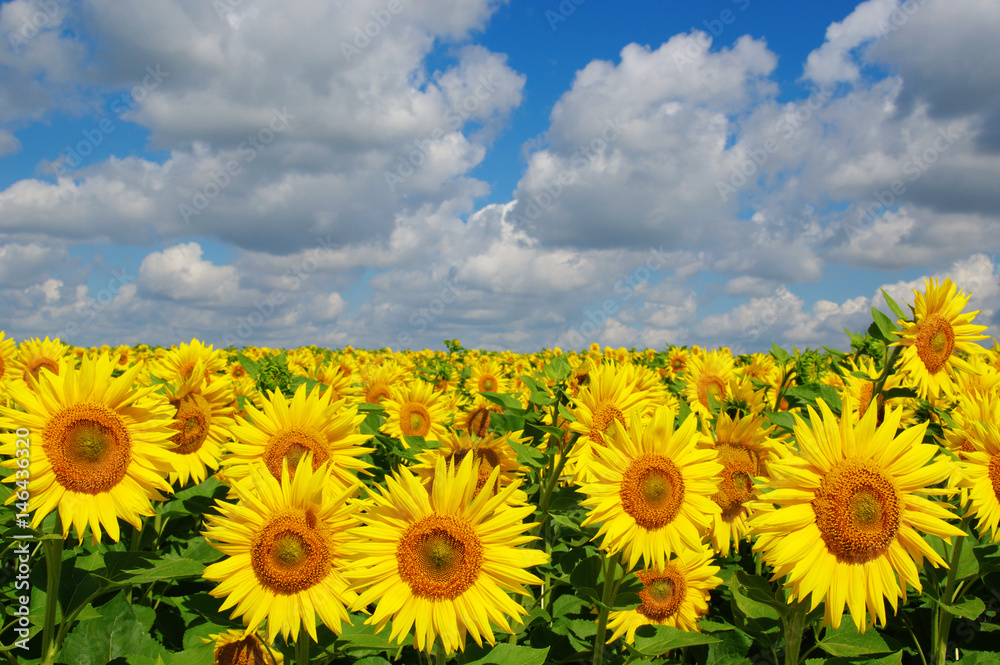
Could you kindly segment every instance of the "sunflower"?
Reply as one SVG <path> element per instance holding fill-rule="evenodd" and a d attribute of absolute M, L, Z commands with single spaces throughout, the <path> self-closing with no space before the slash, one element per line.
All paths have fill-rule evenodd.
<path fill-rule="evenodd" d="M 316 366 L 311 376 L 325 386 L 332 396 L 332 401 L 338 401 L 342 399 L 347 399 L 352 403 L 358 400 L 359 389 L 355 385 L 355 380 L 350 371 L 344 373 L 342 365 L 336 363 L 332 364 L 325 364 Z"/>
<path fill-rule="evenodd" d="M 585 480 L 591 478 L 587 469 L 592 459 L 596 457 L 593 453 L 596 448 L 602 448 L 614 442 L 617 430 L 615 424 L 626 425 L 633 411 L 645 414 L 652 404 L 645 391 L 641 390 L 631 374 L 612 364 L 597 366 L 590 374 L 587 386 L 581 388 L 571 411 L 575 419 L 570 425 L 571 430 L 581 435 L 579 442 L 571 451 L 566 470 L 567 474 Z"/>
<path fill-rule="evenodd" d="M 461 406 L 462 411 L 456 415 L 455 428 L 473 435 L 481 437 L 486 435 L 489 431 L 491 419 L 491 414 L 500 414 L 504 413 L 504 407 L 488 400 L 483 395 L 476 395 L 471 402 Z"/>
<path fill-rule="evenodd" d="M 667 358 L 667 366 L 670 371 L 670 376 L 674 377 L 686 370 L 689 354 L 685 349 L 678 347 L 674 347 L 670 349 Z"/>
<path fill-rule="evenodd" d="M 467 433 L 458 434 L 449 432 L 442 438 L 440 447 L 425 450 L 416 456 L 417 464 L 411 468 L 429 488 L 433 485 L 438 458 L 443 456 L 449 467 L 462 462 L 466 456 L 472 456 L 478 463 L 476 492 L 480 491 L 491 477 L 494 468 L 500 468 L 500 473 L 491 489 L 493 494 L 516 481 L 520 481 L 521 475 L 527 470 L 517 462 L 517 455 L 508 442 L 512 440 L 522 445 L 528 445 L 521 430 L 497 437 L 490 433 L 483 436 L 471 436 Z M 519 489 L 512 496 L 512 503 L 524 504 L 527 500 L 526 494 Z"/>
<path fill-rule="evenodd" d="M 201 638 L 203 643 L 215 643 L 214 650 L 214 665 L 284 665 L 284 659 L 281 653 L 268 649 L 264 642 L 255 634 L 236 630 L 230 630 L 225 633 L 219 634 L 211 634 L 206 638 Z"/>
<path fill-rule="evenodd" d="M 510 392 L 509 382 L 504 376 L 500 364 L 492 358 L 487 357 L 470 366 L 471 375 L 465 382 L 465 387 L 468 392 L 475 395 L 481 392 L 504 393 Z"/>
<path fill-rule="evenodd" d="M 359 398 L 364 402 L 379 405 L 383 399 L 389 398 L 393 387 L 405 381 L 407 371 L 397 363 L 390 361 L 380 366 L 370 366 L 361 370 L 362 388 Z"/>
<path fill-rule="evenodd" d="M 477 482 L 473 456 L 467 456 L 457 467 L 447 465 L 443 456 L 438 458 L 434 486 L 430 492 L 405 466 L 386 480 L 386 486 L 371 496 L 372 504 L 361 517 L 364 525 L 352 531 L 353 540 L 344 547 L 351 561 L 344 575 L 359 588 L 366 587 L 352 607 L 360 609 L 377 600 L 378 605 L 366 624 L 375 624 L 377 633 L 392 619 L 391 639 L 401 644 L 413 627 L 415 649 L 429 651 L 439 636 L 446 651 L 464 650 L 467 632 L 478 645 L 495 642 L 492 624 L 512 633 L 506 616 L 522 624 L 523 607 L 508 596 L 507 591 L 530 595 L 523 585 L 543 582 L 526 569 L 549 562 L 549 556 L 538 549 L 516 547 L 537 539 L 523 533 L 534 525 L 521 522 L 536 509 L 530 505 L 515 507 L 508 505 L 509 496 L 518 488 L 516 482 L 495 495 L 485 492 L 475 493 Z M 495 468 L 486 484 L 493 484 L 501 469 Z"/>
<path fill-rule="evenodd" d="M 640 604 L 637 608 L 625 611 L 610 611 L 608 625 L 613 632 L 607 643 L 612 642 L 624 634 L 626 642 L 633 643 L 636 629 L 644 625 L 666 625 L 686 631 L 699 631 L 697 620 L 708 613 L 709 592 L 721 584 L 722 580 L 714 575 L 720 571 L 720 567 L 712 565 L 713 552 L 706 545 L 695 549 L 680 551 L 663 569 L 646 569 L 635 573 L 644 588 L 639 592 Z"/>
<path fill-rule="evenodd" d="M 947 566 L 940 556 L 926 543 L 917 530 L 945 538 L 965 535 L 963 531 L 942 520 L 954 518 L 946 504 L 920 496 L 952 493 L 946 489 L 931 489 L 950 475 L 954 462 L 939 453 L 938 445 L 921 443 L 927 423 L 897 433 L 902 409 L 887 408 L 883 424 L 876 428 L 876 410 L 870 408 L 856 425 L 846 418 L 838 420 L 824 401 L 818 400 L 822 417 L 810 405 L 808 426 L 796 413 L 794 431 L 800 454 L 769 463 L 771 478 L 762 484 L 772 490 L 762 498 L 778 506 L 773 512 L 757 515 L 751 521 L 751 531 L 759 534 L 753 550 L 763 552 L 764 561 L 774 568 L 773 580 L 788 576 L 785 586 L 791 590 L 789 601 L 811 595 L 812 610 L 826 598 L 824 624 L 839 628 L 846 603 L 858 631 L 874 625 L 876 618 L 885 626 L 885 597 L 896 611 L 898 598 L 906 598 L 906 584 L 921 591 L 918 569 L 925 557 L 935 566 Z M 853 407 L 851 395 L 844 394 L 843 412 L 850 413 Z M 872 619 L 865 620 L 866 608 Z"/>
<path fill-rule="evenodd" d="M 969 512 L 974 512 L 978 520 L 978 531 L 982 539 L 986 539 L 988 529 L 993 543 L 1000 542 L 1000 469 L 1000 398 L 994 397 L 988 401 L 981 397 L 979 410 L 983 415 L 982 419 L 971 424 L 972 433 L 970 437 L 972 450 L 963 454 L 961 465 L 962 484 L 969 489 L 968 495 L 971 502 Z"/>
<path fill-rule="evenodd" d="M 203 378 L 210 383 L 217 375 L 226 372 L 227 363 L 225 353 L 220 350 L 214 350 L 212 345 L 206 345 L 197 339 L 192 339 L 190 343 L 181 345 L 166 352 L 150 364 L 150 374 L 170 383 L 187 381 L 195 370 L 195 366 L 200 363 L 201 375 L 195 378 Z"/>
<path fill-rule="evenodd" d="M 5 337 L 4 331 L 0 330 L 0 405 L 5 405 L 6 387 L 17 375 L 14 369 L 14 364 L 16 356 L 16 348 L 13 340 Z"/>
<path fill-rule="evenodd" d="M 417 379 L 408 385 L 394 387 L 389 397 L 384 399 L 381 404 L 386 411 L 387 419 L 381 428 L 386 435 L 400 439 L 405 447 L 409 447 L 403 437 L 414 436 L 421 436 L 428 440 L 439 440 L 446 434 L 446 420 L 450 417 L 449 401 L 448 397 L 434 390 L 433 385 Z"/>
<path fill-rule="evenodd" d="M 915 291 L 914 322 L 898 321 L 902 327 L 901 338 L 891 345 L 905 347 L 901 360 L 901 367 L 915 386 L 921 398 L 936 397 L 942 392 L 950 396 L 955 392 L 953 382 L 956 370 L 971 371 L 970 365 L 955 352 L 960 351 L 970 354 L 985 352 L 984 348 L 972 342 L 988 337 L 979 333 L 987 327 L 970 324 L 979 312 L 962 313 L 970 297 L 962 291 L 956 292 L 957 287 L 948 278 L 939 286 L 935 279 L 927 279 L 925 295 Z"/>
<path fill-rule="evenodd" d="M 601 547 L 613 554 L 623 550 L 630 570 L 642 559 L 647 567 L 664 568 L 666 557 L 685 548 L 700 549 L 703 535 L 708 531 L 714 516 L 721 512 L 719 505 L 711 499 L 719 490 L 719 477 L 724 468 L 718 463 L 716 450 L 698 448 L 697 420 L 692 413 L 675 431 L 675 411 L 662 406 L 645 426 L 634 412 L 629 430 L 616 420 L 614 424 L 618 431 L 613 444 L 601 450 L 600 458 L 595 455 L 588 466 L 594 481 L 581 483 L 580 491 L 589 497 L 580 504 L 592 508 L 581 525 L 602 523 L 595 537 L 604 536 Z"/>
<path fill-rule="evenodd" d="M 115 542 L 119 539 L 118 517 L 141 529 L 140 515 L 154 515 L 150 500 L 165 500 L 160 491 L 171 492 L 165 477 L 170 469 L 169 456 L 172 416 L 172 408 L 150 389 L 133 387 L 140 369 L 136 365 L 114 379 L 115 360 L 104 355 L 83 360 L 80 369 L 73 369 L 68 358 L 61 361 L 57 372 L 43 372 L 38 380 L 29 372 L 27 383 L 11 384 L 10 395 L 23 411 L 0 406 L 0 429 L 11 430 L 0 436 L 0 453 L 13 457 L 1 463 L 8 468 L 24 471 L 17 463 L 18 431 L 30 430 L 28 471 L 31 482 L 32 527 L 37 528 L 45 516 L 58 506 L 64 539 L 72 523 L 82 544 L 85 527 L 90 526 L 94 545 L 100 540 L 102 527 Z M 3 480 L 14 483 L 19 478 L 16 472 Z"/>
<path fill-rule="evenodd" d="M 717 402 L 722 402 L 728 395 L 730 380 L 735 377 L 733 356 L 721 351 L 714 351 L 702 355 L 692 354 L 688 360 L 685 375 L 685 387 L 682 391 L 692 410 L 704 417 L 710 416 L 709 394 Z"/>
<path fill-rule="evenodd" d="M 170 477 L 170 483 L 179 482 L 180 486 L 185 486 L 190 478 L 195 484 L 201 483 L 207 476 L 207 469 L 218 470 L 224 442 L 230 435 L 230 428 L 235 424 L 232 387 L 229 381 L 207 382 L 200 358 L 187 373 L 187 377 L 174 386 L 167 384 L 166 396 L 175 413 L 174 436 L 170 439 L 175 445 L 168 454 L 173 467 Z"/>
<path fill-rule="evenodd" d="M 718 454 L 718 462 L 723 466 L 718 491 L 712 498 L 720 506 L 721 512 L 712 516 L 711 538 L 714 549 L 723 556 L 728 556 L 732 544 L 749 535 L 748 520 L 755 510 L 755 500 L 761 493 L 755 485 L 754 478 L 767 478 L 767 463 L 778 454 L 777 447 L 782 445 L 769 437 L 775 428 L 764 426 L 764 417 L 760 415 L 750 415 L 736 419 L 723 412 L 717 421 L 712 446 Z"/>
<path fill-rule="evenodd" d="M 316 616 L 338 635 L 343 622 L 351 623 L 346 608 L 358 596 L 350 590 L 340 571 L 346 530 L 357 523 L 354 503 L 348 500 L 357 492 L 358 483 L 330 492 L 329 461 L 314 469 L 311 462 L 303 465 L 291 477 L 288 462 L 284 460 L 279 483 L 262 463 L 253 464 L 248 477 L 232 486 L 239 503 L 217 502 L 217 510 L 222 514 L 209 516 L 209 524 L 203 534 L 213 546 L 229 557 L 205 568 L 203 578 L 219 584 L 209 593 L 215 598 L 225 597 L 220 612 L 235 606 L 231 618 L 242 615 L 246 633 L 253 633 L 266 619 L 267 642 L 272 643 L 278 633 L 297 641 L 301 625 L 316 642 Z"/>
<path fill-rule="evenodd" d="M 42 368 L 56 373 L 60 372 L 60 360 L 70 352 L 70 347 L 63 343 L 59 339 L 51 340 L 46 336 L 44 340 L 34 338 L 24 341 L 19 345 L 13 370 L 20 375 L 21 380 L 27 382 L 29 375 L 38 380 Z"/>
<path fill-rule="evenodd" d="M 307 452 L 311 452 L 314 470 L 327 461 L 331 462 L 330 476 L 341 486 L 348 486 L 358 482 L 354 473 L 371 466 L 358 458 L 374 450 L 360 446 L 371 437 L 360 433 L 360 425 L 366 415 L 359 414 L 356 407 L 348 407 L 345 399 L 332 403 L 330 391 L 320 393 L 318 388 L 307 394 L 305 384 L 301 384 L 290 401 L 279 391 L 272 391 L 261 409 L 245 401 L 248 418 L 231 427 L 232 441 L 227 446 L 227 454 L 222 461 L 226 477 L 233 479 L 245 477 L 249 472 L 250 464 L 261 460 L 275 479 L 280 478 L 283 460 L 288 459 L 294 476 L 301 457 Z"/>
<path fill-rule="evenodd" d="M 867 358 L 860 362 L 850 361 L 849 372 L 844 374 L 844 389 L 850 392 L 852 399 L 851 403 L 857 408 L 850 412 L 855 423 L 861 419 L 871 404 L 874 386 L 882 371 L 876 368 L 873 359 Z M 901 424 L 915 424 L 914 413 L 907 400 L 900 398 L 895 398 L 888 401 L 888 406 L 907 406 Z M 899 373 L 893 373 L 887 377 L 883 386 L 884 391 L 902 387 L 903 378 Z M 882 423 L 886 406 L 883 398 L 883 394 L 879 394 L 877 401 L 877 425 Z M 870 378 L 864 379 L 854 375 L 854 371 L 866 374 Z"/>

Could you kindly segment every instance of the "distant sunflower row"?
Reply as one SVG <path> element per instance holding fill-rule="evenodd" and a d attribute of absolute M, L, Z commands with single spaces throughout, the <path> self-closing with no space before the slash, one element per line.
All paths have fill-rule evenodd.
<path fill-rule="evenodd" d="M 528 613 L 517 600 L 545 581 L 528 570 L 549 563 L 548 543 L 528 519 L 555 484 L 576 488 L 586 512 L 579 528 L 597 527 L 593 539 L 641 583 L 637 608 L 610 612 L 611 641 L 651 623 L 695 631 L 720 580 L 717 562 L 749 540 L 795 599 L 825 602 L 825 624 L 839 626 L 846 607 L 859 631 L 886 620 L 884 598 L 895 609 L 908 588 L 921 590 L 917 570 L 926 557 L 934 566 L 947 565 L 920 534 L 952 538 L 965 533 L 947 520 L 974 514 L 981 536 L 1000 543 L 1000 351 L 975 344 L 986 337 L 953 283 L 930 281 L 882 354 L 817 354 L 759 353 L 735 357 L 728 349 L 673 348 L 664 352 L 604 348 L 565 353 L 557 348 L 534 354 L 300 348 L 284 352 L 250 346 L 238 354 L 193 341 L 168 350 L 146 346 L 80 349 L 47 338 L 18 345 L 0 333 L 0 449 L 16 483 L 15 430 L 28 427 L 34 438 L 30 461 L 32 527 L 57 510 L 63 536 L 120 539 L 119 518 L 139 529 L 165 495 L 213 476 L 230 486 L 229 501 L 220 501 L 203 534 L 226 558 L 205 568 L 224 609 L 243 619 L 246 639 L 264 625 L 268 645 L 279 635 L 298 641 L 301 627 L 315 641 L 317 618 L 337 634 L 357 611 L 400 643 L 412 632 L 414 648 L 430 651 L 438 639 L 448 653 L 464 649 L 468 635 L 480 646 Z M 391 439 L 400 452 L 392 468 L 375 469 Z M 524 448 L 550 454 L 546 468 L 529 468 Z M 533 424 L 533 436 L 504 424 L 514 411 Z M 926 436 L 932 420 L 943 434 L 935 443 Z"/>

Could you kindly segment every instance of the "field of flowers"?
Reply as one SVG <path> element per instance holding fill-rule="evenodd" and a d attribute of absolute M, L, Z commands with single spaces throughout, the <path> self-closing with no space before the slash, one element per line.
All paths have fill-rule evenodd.
<path fill-rule="evenodd" d="M 760 664 L 1000 662 L 1000 350 L 953 283 L 932 281 L 901 306 L 885 295 L 890 313 L 873 310 L 869 329 L 849 334 L 850 349 L 783 350 L 735 356 L 726 348 L 544 350 L 533 354 L 473 351 L 447 339 L 448 352 L 344 349 L 216 349 L 197 340 L 171 347 L 74 348 L 54 339 L 13 341 L 0 332 L 0 452 L 3 480 L 0 661 L 104 665 L 465 663 L 500 665 L 666 663 Z"/>

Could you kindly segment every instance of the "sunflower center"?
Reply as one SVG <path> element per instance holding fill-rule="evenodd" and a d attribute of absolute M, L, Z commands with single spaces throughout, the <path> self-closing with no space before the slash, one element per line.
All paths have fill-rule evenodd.
<path fill-rule="evenodd" d="M 677 516 L 683 503 L 684 491 L 683 479 L 675 464 L 669 458 L 648 454 L 643 454 L 633 460 L 623 475 L 619 492 L 624 510 L 633 517 L 638 525 L 648 530 L 655 530 L 667 525 Z"/>
<path fill-rule="evenodd" d="M 408 402 L 402 405 L 400 415 L 400 427 L 404 435 L 409 436 L 425 436 L 429 433 L 431 426 L 431 417 L 427 408 L 422 404 L 414 402 Z"/>
<path fill-rule="evenodd" d="M 322 581 L 331 569 L 331 555 L 328 536 L 317 529 L 315 519 L 311 525 L 302 511 L 288 511 L 272 516 L 252 540 L 250 550 L 252 568 L 260 584 L 275 593 L 286 595 L 298 593 L 307 589 Z"/>
<path fill-rule="evenodd" d="M 641 603 L 636 611 L 652 621 L 662 621 L 672 616 L 678 612 L 686 594 L 686 582 L 675 566 L 671 564 L 664 572 L 644 571 L 636 574 L 643 583 L 644 587 L 639 593 Z"/>
<path fill-rule="evenodd" d="M 599 405 L 594 414 L 591 432 L 591 438 L 600 445 L 607 445 L 615 441 L 616 434 L 615 421 L 619 422 L 624 426 L 626 425 L 624 417 L 621 411 L 613 405 L 607 403 Z"/>
<path fill-rule="evenodd" d="M 1000 501 L 1000 452 L 991 457 L 988 469 L 988 477 L 990 478 L 995 495 L 998 501 Z"/>
<path fill-rule="evenodd" d="M 57 482 L 68 491 L 92 494 L 108 492 L 124 478 L 131 460 L 131 438 L 124 422 L 118 414 L 106 406 L 89 403 L 71 405 L 54 415 L 45 428 L 43 435 L 45 453 L 52 466 Z"/>
<path fill-rule="evenodd" d="M 710 374 L 704 374 L 699 377 L 697 385 L 699 400 L 706 409 L 710 409 L 709 400 L 709 394 L 717 403 L 721 403 L 726 391 L 726 385 L 722 378 L 716 375 Z"/>
<path fill-rule="evenodd" d="M 366 402 L 373 404 L 380 404 L 383 399 L 390 397 L 390 391 L 387 385 L 381 383 L 377 383 L 369 388 L 366 394 Z"/>
<path fill-rule="evenodd" d="M 172 452 L 184 455 L 196 452 L 200 449 L 209 434 L 212 416 L 212 409 L 210 404 L 201 393 L 192 392 L 177 400 L 171 402 L 177 410 L 175 417 L 176 421 L 171 427 L 179 431 L 169 439 L 177 445 Z"/>
<path fill-rule="evenodd" d="M 294 472 L 303 455 L 307 452 L 313 452 L 313 471 L 329 458 L 325 445 L 316 433 L 295 429 L 288 429 L 279 432 L 272 436 L 266 445 L 262 458 L 271 474 L 280 482 L 282 472 L 283 460 L 287 458 L 290 476 L 294 478 Z"/>
<path fill-rule="evenodd" d="M 432 514 L 410 525 L 400 538 L 396 553 L 399 574 L 410 586 L 413 594 L 433 601 L 457 598 L 478 580 L 483 560 L 483 545 L 469 522 L 449 515 Z"/>
<path fill-rule="evenodd" d="M 215 662 L 219 665 L 267 665 L 272 662 L 264 653 L 257 638 L 251 634 L 244 638 L 224 645 L 215 650 Z"/>
<path fill-rule="evenodd" d="M 26 380 L 29 373 L 37 380 L 42 369 L 47 369 L 58 375 L 58 363 L 49 358 L 39 358 L 32 361 L 25 367 L 24 378 Z"/>
<path fill-rule="evenodd" d="M 478 388 L 479 392 L 495 392 L 497 385 L 496 377 L 488 376 L 483 376 L 478 382 Z"/>
<path fill-rule="evenodd" d="M 816 524 L 829 551 L 844 563 L 865 563 L 881 556 L 895 538 L 900 522 L 901 501 L 895 485 L 873 463 L 856 460 L 845 460 L 833 468 L 823 479 L 812 503 L 816 516 Z"/>
<path fill-rule="evenodd" d="M 759 462 L 757 455 L 745 447 L 737 444 L 727 443 L 721 443 L 716 446 L 718 453 L 718 460 L 723 466 L 719 488 L 713 498 L 726 514 L 741 509 L 744 502 L 750 498 L 754 489 L 752 477 L 758 474 Z"/>
<path fill-rule="evenodd" d="M 950 323 L 941 314 L 934 314 L 922 323 L 917 334 L 915 343 L 918 355 L 929 373 L 936 373 L 942 369 L 950 357 L 954 349 L 955 341 L 954 331 Z"/>

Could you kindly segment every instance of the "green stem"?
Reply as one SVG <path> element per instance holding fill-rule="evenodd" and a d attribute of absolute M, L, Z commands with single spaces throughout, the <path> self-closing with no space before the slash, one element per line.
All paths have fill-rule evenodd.
<path fill-rule="evenodd" d="M 948 639 L 952 620 L 952 614 L 942 607 L 937 607 L 935 613 L 933 640 L 932 665 L 942 665 L 946 662 L 947 654 Z M 952 553 L 944 592 L 942 598 L 942 602 L 947 605 L 951 605 L 955 602 L 957 569 L 960 561 L 961 554 L 966 536 L 956 537 L 956 541 L 952 548 Z M 962 529 L 966 531 L 969 519 L 964 519 L 962 523 Z"/>
<path fill-rule="evenodd" d="M 782 617 L 784 629 L 785 649 L 784 665 L 798 665 L 800 649 L 805 626 L 805 619 L 809 609 L 809 604 L 804 600 L 797 600 L 788 614 Z"/>
<path fill-rule="evenodd" d="M 435 641 L 435 646 L 436 656 L 435 661 L 436 665 L 445 665 L 447 660 L 447 656 L 443 642 L 443 640 L 439 639 Z"/>
<path fill-rule="evenodd" d="M 310 652 L 311 640 L 310 635 L 300 632 L 299 639 L 297 639 L 295 643 L 296 665 L 308 665 L 310 657 Z"/>
<path fill-rule="evenodd" d="M 59 584 L 61 569 L 63 545 L 65 541 L 61 538 L 43 540 L 43 546 L 46 558 L 47 583 L 46 588 L 46 603 L 41 652 L 43 665 L 50 665 L 54 662 L 58 646 L 57 640 L 53 640 L 55 628 L 55 618 L 57 609 Z M 61 525 L 57 519 L 55 532 L 61 533 Z"/>
<path fill-rule="evenodd" d="M 605 557 L 602 567 L 604 574 L 604 582 L 602 596 L 602 606 L 599 610 L 598 622 L 592 663 L 596 665 L 602 665 L 604 651 L 609 609 L 613 602 L 616 588 L 616 569 L 620 557 L 620 553 Z"/>
<path fill-rule="evenodd" d="M 885 382 L 891 374 L 897 359 L 900 354 L 903 347 L 899 346 L 893 346 L 882 372 L 873 387 L 871 400 L 869 404 L 874 404 L 877 410 L 878 404 L 877 400 L 879 395 L 881 395 Z"/>
<path fill-rule="evenodd" d="M 921 660 L 922 665 L 927 665 L 927 661 L 924 652 L 909 620 L 905 613 L 902 613 L 902 618 L 910 633 L 919 655 Z"/>

